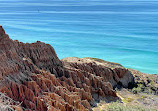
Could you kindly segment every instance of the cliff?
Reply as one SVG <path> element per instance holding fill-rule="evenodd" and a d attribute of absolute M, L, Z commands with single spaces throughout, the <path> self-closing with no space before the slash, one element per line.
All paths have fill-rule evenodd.
<path fill-rule="evenodd" d="M 66 58 L 60 61 L 53 48 L 48 44 L 38 41 L 35 43 L 29 44 L 11 40 L 0 25 L 0 91 L 10 98 L 14 101 L 13 105 L 20 104 L 20 108 L 17 110 L 33 111 L 31 110 L 40 111 L 86 111 L 91 110 L 91 106 L 96 106 L 96 102 L 102 99 L 107 101 L 114 100 L 118 99 L 117 95 L 114 89 L 116 87 L 128 87 L 134 82 L 134 78 L 130 71 L 122 66 L 118 64 L 105 62 L 90 58 L 78 58 L 74 57 L 70 58 Z"/>

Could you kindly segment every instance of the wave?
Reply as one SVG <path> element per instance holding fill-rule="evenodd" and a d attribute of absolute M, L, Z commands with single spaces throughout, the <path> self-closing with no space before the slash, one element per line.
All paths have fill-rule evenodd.
<path fill-rule="evenodd" d="M 40 29 L 39 25 L 43 26 L 42 25 L 48 26 L 46 25 L 49 23 L 45 22 L 47 23 L 36 23 L 32 21 L 33 22 L 26 22 L 22 21 L 24 22 L 15 23 L 15 21 L 9 22 L 10 21 L 5 21 L 2 23 L 6 26 L 8 26 L 14 28 L 22 29 L 27 30 L 42 31 L 48 32 L 61 33 L 65 33 L 80 34 L 91 34 L 103 37 L 103 39 L 107 37 L 109 38 L 110 36 L 110 40 L 112 38 L 122 38 L 130 40 L 128 39 L 134 39 L 138 41 L 150 41 L 148 40 L 153 41 L 158 40 L 158 38 L 156 37 L 157 33 L 158 32 L 150 32 L 151 35 L 151 33 L 155 34 L 154 33 L 156 34 L 155 36 L 151 36 L 150 34 L 150 39 L 146 34 L 148 32 L 142 32 L 144 33 L 137 35 L 139 34 L 122 34 L 118 32 L 119 33 L 105 32 L 89 31 L 78 31 L 70 29 L 69 30 L 61 29 L 57 29 L 57 26 L 55 30 L 52 26 L 52 28 L 48 27 L 50 28 L 43 28 L 41 27 Z M 32 26 L 35 25 L 37 26 Z M 92 38 L 94 39 L 93 36 Z M 59 22 L 61 22 L 60 20 Z"/>
<path fill-rule="evenodd" d="M 116 14 L 121 15 L 119 14 L 134 15 L 158 15 L 158 12 L 121 12 L 107 11 L 42 11 L 38 12 L 38 10 L 36 11 L 27 11 L 13 12 L 0 12 L 0 15 L 23 15 L 38 14 L 45 14 L 43 13 L 48 14 L 82 14 L 91 15 L 95 15 L 93 14 L 97 15 L 102 14 L 100 15 L 105 14 L 114 14 L 112 15 Z"/>
<path fill-rule="evenodd" d="M 146 1 L 142 0 L 144 1 L 139 0 L 139 1 L 123 0 L 113 1 L 105 0 L 101 1 L 103 0 L 88 0 L 86 1 L 82 0 L 78 1 L 68 0 L 67 1 L 63 0 L 54 0 L 44 1 L 34 0 L 36 1 L 28 0 L 13 0 L 15 1 L 9 0 L 0 0 L 1 1 L 0 5 L 2 6 L 0 7 L 16 7 L 33 6 L 39 6 L 37 7 L 42 6 L 53 7 L 53 6 L 57 7 L 61 7 L 66 6 L 64 7 L 79 6 L 87 6 L 85 7 L 92 6 L 130 6 L 135 5 L 133 6 L 141 5 L 145 6 L 144 5 L 148 6 L 149 4 L 153 5 L 158 4 L 158 1 L 154 0 L 156 1 L 151 0 L 153 1 Z"/>
<path fill-rule="evenodd" d="M 40 11 L 40 13 L 50 13 L 54 14 L 52 13 L 56 14 L 54 13 L 65 14 L 97 14 L 95 15 L 100 14 L 147 14 L 151 15 L 154 14 L 158 14 L 158 12 L 137 12 L 139 11 L 133 12 L 128 12 L 130 11 L 126 12 L 121 12 L 107 11 Z"/>

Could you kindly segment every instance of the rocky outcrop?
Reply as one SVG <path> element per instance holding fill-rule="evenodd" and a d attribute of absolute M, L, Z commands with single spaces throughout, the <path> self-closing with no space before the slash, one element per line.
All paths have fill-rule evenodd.
<path fill-rule="evenodd" d="M 129 83 L 133 82 L 133 77 L 131 73 L 125 68 L 117 64 L 117 67 L 107 67 L 108 63 L 100 62 L 91 59 L 85 58 L 66 58 L 62 60 L 59 60 L 53 48 L 48 44 L 43 43 L 38 41 L 38 42 L 30 44 L 11 40 L 2 27 L 0 27 L 0 91 L 11 98 L 16 102 L 21 103 L 21 108 L 26 111 L 33 111 L 31 110 L 40 111 L 86 111 L 91 110 L 91 106 L 95 106 L 95 101 L 104 98 L 109 97 L 117 99 L 118 98 L 115 91 L 112 89 L 119 86 L 123 87 L 128 87 Z"/>
<path fill-rule="evenodd" d="M 113 68 L 110 68 L 110 66 L 111 62 L 107 63 L 108 62 L 104 63 L 103 59 L 102 62 L 94 60 L 93 58 L 83 58 L 71 57 L 67 57 L 69 58 L 62 59 L 64 67 L 65 67 L 72 71 L 75 70 L 76 70 L 83 73 L 80 75 L 84 76 L 79 80 L 75 80 L 78 81 L 83 81 L 85 77 L 86 78 L 90 80 L 91 80 L 90 83 L 94 84 L 95 87 L 101 87 L 96 85 L 99 83 L 92 83 L 92 81 L 95 81 L 95 82 L 99 81 L 106 82 L 102 84 L 109 83 L 112 85 L 111 88 L 114 87 L 118 87 L 116 86 L 121 85 L 123 87 L 128 87 L 128 84 L 131 82 L 133 82 L 133 76 L 128 69 L 127 69 L 120 65 L 119 67 L 117 63 L 115 66 L 113 64 Z M 80 76 L 76 77 L 79 79 Z M 73 76 L 75 75 L 70 76 L 73 77 Z M 77 75 L 76 73 L 75 76 Z M 74 79 L 73 81 L 75 81 Z"/>

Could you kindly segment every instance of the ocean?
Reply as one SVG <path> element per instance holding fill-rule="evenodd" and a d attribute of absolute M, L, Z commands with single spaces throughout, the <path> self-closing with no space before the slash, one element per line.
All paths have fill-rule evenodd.
<path fill-rule="evenodd" d="M 6 31 L 13 40 L 19 40 L 19 41 L 32 43 L 38 40 L 52 45 L 55 49 L 57 54 L 60 59 L 67 57 L 91 57 L 103 59 L 107 61 L 115 62 L 119 63 L 128 68 L 133 68 L 145 73 L 158 74 L 158 0 L 0 0 L 0 25 L 2 25 Z"/>

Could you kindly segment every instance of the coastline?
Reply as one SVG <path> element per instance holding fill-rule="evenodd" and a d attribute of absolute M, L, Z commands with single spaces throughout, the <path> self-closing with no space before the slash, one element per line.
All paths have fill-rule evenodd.
<path fill-rule="evenodd" d="M 158 40 L 157 28 L 158 24 L 157 20 L 158 16 L 157 12 L 158 8 L 158 2 L 154 1 L 142 0 L 120 0 L 118 1 L 88 0 L 85 2 L 84 0 L 76 1 L 72 0 L 68 1 L 62 0 L 55 1 L 49 0 L 48 2 L 44 1 L 34 0 L 36 1 L 13 0 L 15 1 L 8 0 L 0 3 L 2 7 L 0 7 L 1 13 L 1 25 L 5 28 L 7 32 L 13 40 L 18 40 L 22 42 L 28 42 L 30 43 L 35 42 L 38 40 L 49 44 L 54 47 L 57 53 L 59 58 L 72 57 L 72 56 L 81 57 L 96 57 L 102 59 L 119 63 L 128 68 L 136 69 L 142 72 L 149 73 L 158 73 L 157 67 L 158 61 L 157 59 L 158 55 L 158 50 L 157 46 Z"/>
<path fill-rule="evenodd" d="M 105 61 L 101 59 L 95 58 L 86 58 L 70 57 L 59 60 L 59 59 L 54 49 L 51 45 L 38 41 L 34 43 L 23 43 L 18 41 L 14 41 L 6 34 L 4 29 L 0 26 L 0 66 L 0 102 L 4 107 L 0 107 L 0 110 L 4 108 L 8 108 L 19 111 L 29 111 L 33 110 L 38 111 L 72 111 L 76 110 L 83 111 L 91 111 L 93 107 L 96 107 L 98 103 L 102 100 L 107 103 L 112 103 L 117 101 L 121 102 L 125 100 L 117 92 L 125 93 L 120 89 L 126 89 L 130 93 L 134 95 L 141 93 L 145 93 L 151 95 L 158 95 L 158 75 L 145 74 L 138 71 L 125 68 L 121 64 Z M 10 102 L 5 103 L 8 99 Z"/>

